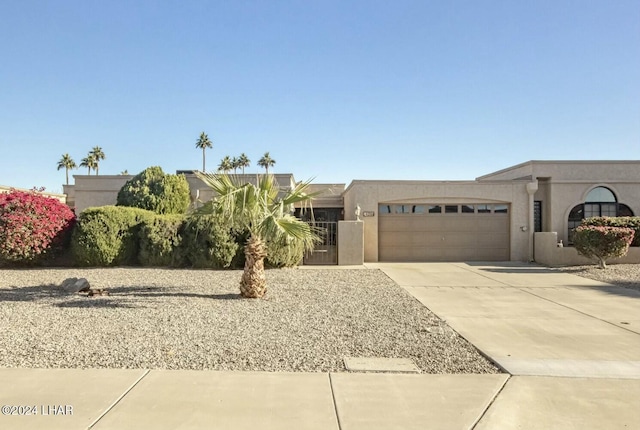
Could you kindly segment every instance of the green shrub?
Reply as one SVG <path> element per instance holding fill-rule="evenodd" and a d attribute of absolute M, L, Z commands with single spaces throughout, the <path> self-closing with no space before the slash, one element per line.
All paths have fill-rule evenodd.
<path fill-rule="evenodd" d="M 230 225 L 222 218 L 216 215 L 187 216 L 180 232 L 182 242 L 179 248 L 177 257 L 182 263 L 195 268 L 211 268 L 218 269 L 230 267 L 239 248 L 234 236 Z"/>
<path fill-rule="evenodd" d="M 606 268 L 606 260 L 610 258 L 621 257 L 627 254 L 630 245 L 634 237 L 634 229 L 626 228 L 603 226 L 597 226 L 581 225 L 575 229 L 574 238 L 574 245 L 580 255 L 590 258 L 597 258 L 600 268 Z"/>
<path fill-rule="evenodd" d="M 139 250 L 138 259 L 141 265 L 146 266 L 160 266 L 181 265 L 177 251 L 181 243 L 182 239 L 179 232 L 186 218 L 182 215 L 156 215 L 151 219 L 143 221 L 140 227 L 139 234 Z"/>
<path fill-rule="evenodd" d="M 640 217 L 593 217 L 589 218 L 585 218 L 580 225 L 587 226 L 616 227 L 633 229 L 635 232 L 634 239 L 630 246 L 640 246 Z"/>
<path fill-rule="evenodd" d="M 126 182 L 119 192 L 117 198 L 117 205 L 122 206 L 135 207 L 155 212 L 161 214 L 182 214 L 186 212 L 190 203 L 190 196 L 189 185 L 184 175 L 175 175 L 165 174 L 160 167 L 154 166 L 146 169 Z"/>
<path fill-rule="evenodd" d="M 34 191 L 28 192 L 13 190 L 8 193 L 0 193 L 0 264 L 32 264 L 37 262 L 50 261 L 62 252 L 67 245 L 72 228 L 76 217 L 68 206 L 56 199 L 45 196 Z"/>
<path fill-rule="evenodd" d="M 302 261 L 304 254 L 304 244 L 297 240 L 290 240 L 288 243 L 284 242 L 280 243 L 270 242 L 267 243 L 267 256 L 264 263 L 269 267 L 279 268 L 284 267 L 293 267 L 299 265 Z"/>
<path fill-rule="evenodd" d="M 138 249 L 138 236 L 140 225 L 143 221 L 151 221 L 155 216 L 153 212 L 135 208 L 108 206 L 87 208 L 80 214 L 72 236 L 72 251 L 77 264 L 87 266 L 133 265 L 137 263 Z"/>

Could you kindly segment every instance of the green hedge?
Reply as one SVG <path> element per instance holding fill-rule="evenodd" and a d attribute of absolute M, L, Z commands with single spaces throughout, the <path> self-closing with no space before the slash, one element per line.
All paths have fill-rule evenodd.
<path fill-rule="evenodd" d="M 182 266 L 177 250 L 183 240 L 179 233 L 185 221 L 185 216 L 181 215 L 157 215 L 150 219 L 143 220 L 139 232 L 139 252 L 138 259 L 140 264 L 144 266 Z"/>
<path fill-rule="evenodd" d="M 190 194 L 189 185 L 184 175 L 177 175 L 165 174 L 160 167 L 154 166 L 146 169 L 126 182 L 117 195 L 117 206 L 135 207 L 152 211 L 161 214 L 182 214 L 186 212 L 190 203 Z"/>
<path fill-rule="evenodd" d="M 304 254 L 304 246 L 299 240 L 290 240 L 292 241 L 279 243 L 269 242 L 267 244 L 267 255 L 265 262 L 268 267 L 280 268 L 283 267 L 292 267 L 301 264 Z"/>
<path fill-rule="evenodd" d="M 180 232 L 182 243 L 178 250 L 177 257 L 181 264 L 196 268 L 211 268 L 218 269 L 231 267 L 239 247 L 230 225 L 217 215 L 187 216 Z"/>
<path fill-rule="evenodd" d="M 587 218 L 582 221 L 581 226 L 613 227 L 628 228 L 635 230 L 635 235 L 631 246 L 640 246 L 640 217 L 590 217 L 592 218 Z"/>
<path fill-rule="evenodd" d="M 75 264 L 82 266 L 96 266 L 100 267 L 120 265 L 167 266 L 220 269 L 235 268 L 242 268 L 244 264 L 244 245 L 248 234 L 235 232 L 229 223 L 217 215 L 162 215 L 142 209 L 119 206 L 104 206 L 87 209 L 81 213 L 73 232 L 71 244 L 71 250 Z M 303 255 L 303 246 L 295 241 L 284 243 L 267 243 L 268 255 L 264 263 L 269 267 L 291 267 L 301 263 Z"/>
<path fill-rule="evenodd" d="M 145 221 L 151 221 L 156 215 L 152 212 L 136 208 L 109 206 L 88 208 L 80 214 L 73 232 L 71 245 L 76 264 L 83 266 L 99 266 L 132 265 L 137 264 L 138 250 L 138 235 L 141 223 Z"/>

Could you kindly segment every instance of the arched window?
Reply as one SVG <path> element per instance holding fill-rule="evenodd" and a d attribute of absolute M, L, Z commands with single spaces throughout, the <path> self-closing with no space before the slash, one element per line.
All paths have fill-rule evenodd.
<path fill-rule="evenodd" d="M 580 225 L 583 219 L 593 217 L 601 217 L 634 216 L 633 211 L 625 204 L 618 203 L 615 194 L 609 189 L 605 187 L 596 187 L 589 192 L 585 199 L 585 203 L 575 206 L 571 211 L 568 218 L 568 241 L 572 244 L 573 229 Z"/>

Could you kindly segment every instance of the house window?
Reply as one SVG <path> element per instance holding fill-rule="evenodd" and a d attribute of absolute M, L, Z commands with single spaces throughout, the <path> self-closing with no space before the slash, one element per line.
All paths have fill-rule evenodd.
<path fill-rule="evenodd" d="M 634 216 L 633 211 L 626 205 L 617 202 L 617 198 L 611 190 L 605 187 L 596 187 L 587 194 L 584 204 L 577 205 L 571 211 L 568 218 L 568 234 L 567 236 L 569 244 L 573 243 L 573 230 L 580 225 L 583 219 L 593 217 L 605 217 Z"/>
<path fill-rule="evenodd" d="M 542 202 L 540 201 L 534 201 L 534 232 L 542 232 Z"/>

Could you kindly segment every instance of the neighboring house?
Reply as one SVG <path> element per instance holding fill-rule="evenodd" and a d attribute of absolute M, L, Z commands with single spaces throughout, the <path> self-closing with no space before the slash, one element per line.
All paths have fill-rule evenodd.
<path fill-rule="evenodd" d="M 358 208 L 363 228 L 364 243 L 363 250 L 364 261 L 532 261 L 534 257 L 534 232 L 546 232 L 545 243 L 560 241 L 569 246 L 571 242 L 571 230 L 586 216 L 623 216 L 640 215 L 640 161 L 529 161 L 468 181 L 437 181 L 355 180 L 345 189 L 343 184 L 314 184 L 312 189 L 325 191 L 314 203 L 314 219 L 325 222 L 356 221 Z M 75 176 L 75 204 L 77 213 L 88 206 L 114 204 L 117 192 L 130 176 Z M 210 190 L 189 171 L 186 175 L 190 184 L 193 199 L 205 200 L 211 197 Z M 279 183 L 289 187 L 295 183 L 293 175 L 276 175 Z M 248 181 L 257 175 L 245 175 Z"/>
<path fill-rule="evenodd" d="M 48 197 L 54 198 L 62 202 L 62 203 L 66 203 L 66 194 L 50 193 L 45 191 L 43 192 L 38 192 L 36 193 L 41 194 Z M 22 188 L 12 187 L 1 185 L 0 186 L 0 193 L 8 193 L 12 191 L 13 190 L 24 191 L 28 192 L 33 190 L 30 190 Z"/>
<path fill-rule="evenodd" d="M 530 161 L 497 172 L 482 176 L 473 181 L 353 181 L 344 192 L 345 219 L 356 219 L 349 208 L 361 207 L 364 217 L 365 261 L 532 261 L 534 256 L 534 232 L 557 232 L 557 240 L 570 245 L 570 229 L 578 225 L 583 217 L 629 215 L 640 214 L 640 161 Z"/>

